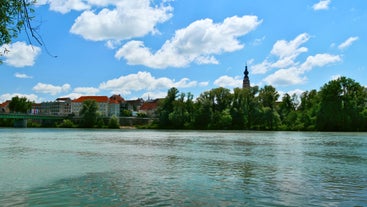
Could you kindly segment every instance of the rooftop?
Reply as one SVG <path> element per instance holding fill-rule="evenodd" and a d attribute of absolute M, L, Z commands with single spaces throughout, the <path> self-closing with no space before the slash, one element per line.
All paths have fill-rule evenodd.
<path fill-rule="evenodd" d="M 77 99 L 75 99 L 71 102 L 83 102 L 87 100 L 94 100 L 99 103 L 107 103 L 109 102 L 109 98 L 106 96 L 82 96 Z"/>

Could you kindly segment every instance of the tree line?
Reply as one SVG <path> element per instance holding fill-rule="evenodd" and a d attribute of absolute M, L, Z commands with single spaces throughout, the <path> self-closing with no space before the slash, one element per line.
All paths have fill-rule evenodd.
<path fill-rule="evenodd" d="M 169 89 L 167 95 L 160 103 L 157 112 L 159 118 L 158 127 L 166 129 L 205 129 L 262 130 L 290 130 L 313 131 L 367 131 L 367 89 L 352 79 L 345 77 L 341 77 L 327 83 L 318 90 L 305 91 L 299 97 L 295 94 L 286 94 L 278 101 L 280 95 L 273 86 L 268 85 L 261 88 L 257 86 L 248 88 L 235 88 L 232 93 L 228 88 L 219 87 L 202 93 L 194 102 L 192 93 L 180 93 L 178 89 L 174 88 Z"/>

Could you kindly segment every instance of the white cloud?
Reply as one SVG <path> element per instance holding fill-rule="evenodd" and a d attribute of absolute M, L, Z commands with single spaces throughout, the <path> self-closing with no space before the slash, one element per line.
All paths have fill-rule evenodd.
<path fill-rule="evenodd" d="M 319 2 L 313 5 L 313 9 L 316 10 L 327 10 L 329 7 L 330 2 L 331 4 L 331 0 L 320 0 Z"/>
<path fill-rule="evenodd" d="M 306 33 L 302 33 L 294 39 L 290 41 L 282 40 L 277 41 L 274 45 L 270 53 L 271 56 L 267 57 L 262 63 L 256 64 L 250 68 L 253 74 L 264 74 L 273 69 L 277 69 L 276 71 L 269 75 L 263 80 L 268 84 L 276 86 L 282 85 L 283 86 L 300 84 L 304 83 L 307 79 L 305 73 L 311 70 L 316 67 L 322 67 L 334 63 L 342 61 L 341 55 L 335 55 L 324 53 L 313 55 L 309 55 L 303 63 L 300 63 L 297 59 L 300 55 L 300 54 L 308 52 L 308 48 L 301 46 L 305 43 L 310 40 L 310 36 Z"/>
<path fill-rule="evenodd" d="M 308 51 L 307 47 L 301 47 L 301 45 L 307 42 L 311 37 L 306 33 L 302 33 L 294 39 L 290 41 L 283 40 L 279 40 L 274 44 L 270 54 L 276 57 L 278 59 L 274 62 L 270 61 L 268 56 L 262 63 L 257 64 L 251 67 L 252 73 L 255 74 L 264 74 L 273 68 L 285 68 L 290 67 L 296 64 L 295 60 L 299 55 Z"/>
<path fill-rule="evenodd" d="M 26 97 L 28 100 L 36 102 L 41 102 L 41 101 L 37 95 L 33 94 L 23 94 L 17 93 L 9 94 L 11 93 L 8 93 L 0 95 L 0 103 L 5 102 L 5 101 L 10 100 L 14 97 L 18 96 L 19 97 Z"/>
<path fill-rule="evenodd" d="M 36 46 L 28 45 L 24 42 L 16 42 L 12 44 L 5 44 L 0 47 L 0 51 L 6 51 L 3 55 L 5 58 L 4 63 L 7 63 L 5 64 L 15 67 L 17 67 L 34 66 L 36 57 L 40 54 L 41 50 L 42 49 Z"/>
<path fill-rule="evenodd" d="M 282 69 L 278 70 L 272 74 L 266 77 L 264 80 L 266 83 L 275 86 L 279 86 L 279 85 L 283 86 L 290 85 L 295 85 L 303 83 L 307 80 L 307 78 L 302 76 L 303 73 L 297 68 L 295 67 L 291 67 L 293 68 L 286 69 Z"/>
<path fill-rule="evenodd" d="M 316 54 L 315 56 L 311 56 L 307 57 L 306 61 L 300 66 L 301 72 L 309 71 L 310 70 L 315 67 L 321 67 L 332 63 L 339 62 L 342 60 L 340 56 L 338 55 L 325 54 L 327 53 L 323 54 Z"/>
<path fill-rule="evenodd" d="M 106 82 L 101 83 L 99 88 L 103 90 L 109 90 L 113 93 L 127 95 L 131 94 L 132 91 L 140 91 L 144 90 L 151 91 L 155 91 L 164 89 L 168 89 L 172 87 L 180 88 L 184 88 L 195 87 L 201 84 L 196 81 L 191 81 L 187 78 L 184 78 L 178 81 L 172 80 L 166 77 L 158 78 L 153 77 L 149 72 L 139 72 L 136 74 L 130 74 L 126 76 L 122 76 L 118 78 L 110 80 Z"/>
<path fill-rule="evenodd" d="M 257 64 L 256 64 L 250 67 L 251 73 L 254 74 L 264 74 L 268 72 L 271 68 L 272 63 L 270 62 L 266 59 L 261 63 Z"/>
<path fill-rule="evenodd" d="M 63 14 L 70 12 L 72 10 L 80 11 L 88 9 L 92 8 L 91 7 L 86 0 L 37 0 L 37 5 L 42 5 L 49 4 L 50 6 L 50 10 L 62 13 Z"/>
<path fill-rule="evenodd" d="M 231 87 L 235 88 L 238 87 L 242 87 L 242 83 L 243 81 L 241 77 L 240 76 L 232 77 L 225 75 L 220 77 L 214 81 L 214 84 L 220 87 Z"/>
<path fill-rule="evenodd" d="M 220 54 L 226 52 L 231 52 L 242 49 L 245 46 L 239 42 L 238 37 L 242 36 L 255 29 L 262 21 L 256 16 L 234 16 L 225 19 L 222 23 L 213 23 L 213 20 L 209 19 L 198 20 L 192 23 L 187 27 L 176 31 L 175 36 L 165 42 L 159 50 L 154 53 L 140 41 L 131 41 L 127 43 L 116 52 L 115 56 L 118 60 L 122 58 L 126 59 L 128 64 L 133 65 L 144 65 L 153 68 L 182 67 L 188 66 L 190 63 L 195 62 L 199 64 L 218 64 L 218 62 L 213 55 Z"/>
<path fill-rule="evenodd" d="M 71 33 L 79 35 L 86 39 L 95 41 L 114 40 L 123 40 L 130 39 L 134 37 L 141 37 L 149 33 L 156 33 L 156 24 L 164 22 L 171 18 L 172 7 L 163 5 L 152 7 L 150 0 L 123 0 L 115 3 L 116 7 L 112 9 L 104 8 L 98 12 L 90 10 L 84 11 L 75 21 L 70 30 Z"/>
<path fill-rule="evenodd" d="M 295 38 L 296 39 L 290 41 L 282 40 L 277 41 L 273 46 L 271 53 L 272 54 L 279 57 L 280 59 L 284 58 L 289 57 L 293 59 L 297 57 L 300 54 L 308 51 L 308 49 L 304 47 L 300 47 L 303 43 L 307 42 L 310 38 L 310 37 L 307 33 L 303 33 L 299 35 Z"/>
<path fill-rule="evenodd" d="M 75 93 L 87 95 L 96 95 L 100 90 L 98 88 L 90 87 L 78 87 L 74 89 L 73 92 Z"/>
<path fill-rule="evenodd" d="M 141 98 L 145 99 L 143 100 L 148 100 L 148 98 L 150 99 L 165 98 L 167 95 L 167 91 L 159 91 L 155 92 L 147 92 L 142 94 Z M 134 100 L 134 98 L 131 99 Z M 137 99 L 136 97 L 135 99 Z"/>
<path fill-rule="evenodd" d="M 16 73 L 13 75 L 17 78 L 25 79 L 29 79 L 33 78 L 33 77 L 23 73 Z"/>
<path fill-rule="evenodd" d="M 54 95 L 58 94 L 62 92 L 66 92 L 72 87 L 68 84 L 65 84 L 61 86 L 55 86 L 51 84 L 37 83 L 37 85 L 33 87 L 32 91 L 33 90 L 38 93 L 44 93 Z"/>
<path fill-rule="evenodd" d="M 321 67 L 334 63 L 339 62 L 343 59 L 338 55 L 322 54 L 317 54 L 314 56 L 309 56 L 303 64 L 299 65 L 295 65 L 287 69 L 281 69 L 266 77 L 264 80 L 267 83 L 275 86 L 280 85 L 286 86 L 287 85 L 295 85 L 304 83 L 307 79 L 307 78 L 304 74 L 306 73 L 305 72 L 309 71 L 315 67 Z"/>
<path fill-rule="evenodd" d="M 338 46 L 338 49 L 342 50 L 345 49 L 353 44 L 353 42 L 357 41 L 359 38 L 360 37 L 354 36 L 356 37 L 351 37 L 349 38 Z"/>

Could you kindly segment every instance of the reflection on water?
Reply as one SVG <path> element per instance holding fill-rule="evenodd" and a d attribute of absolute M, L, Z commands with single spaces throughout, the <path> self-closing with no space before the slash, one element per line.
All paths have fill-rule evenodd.
<path fill-rule="evenodd" d="M 5 206 L 367 206 L 367 133 L 319 133 L 275 132 L 156 131 L 123 130 L 119 131 L 39 129 L 0 129 L 0 205 Z"/>

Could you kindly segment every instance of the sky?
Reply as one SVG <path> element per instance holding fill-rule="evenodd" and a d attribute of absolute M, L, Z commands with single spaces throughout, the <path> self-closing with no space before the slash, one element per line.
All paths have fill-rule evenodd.
<path fill-rule="evenodd" d="M 247 64 L 251 86 L 273 85 L 279 93 L 299 94 L 314 89 L 318 90 L 326 83 L 341 76 L 351 78 L 362 85 L 367 86 L 367 65 L 365 53 L 367 42 L 367 5 L 365 0 L 279 0 L 275 1 L 263 0 L 88 0 L 38 0 L 32 24 L 42 39 L 43 45 L 38 44 L 33 38 L 29 41 L 24 31 L 10 44 L 0 46 L 1 59 L 5 62 L 0 66 L 0 103 L 15 96 L 23 96 L 35 102 L 52 101 L 60 97 L 77 98 L 84 95 L 107 95 L 119 94 L 126 99 L 149 98 L 164 98 L 168 90 L 173 87 L 184 93 L 191 92 L 196 98 L 203 92 L 219 87 L 231 89 L 242 86 L 243 72 Z"/>

